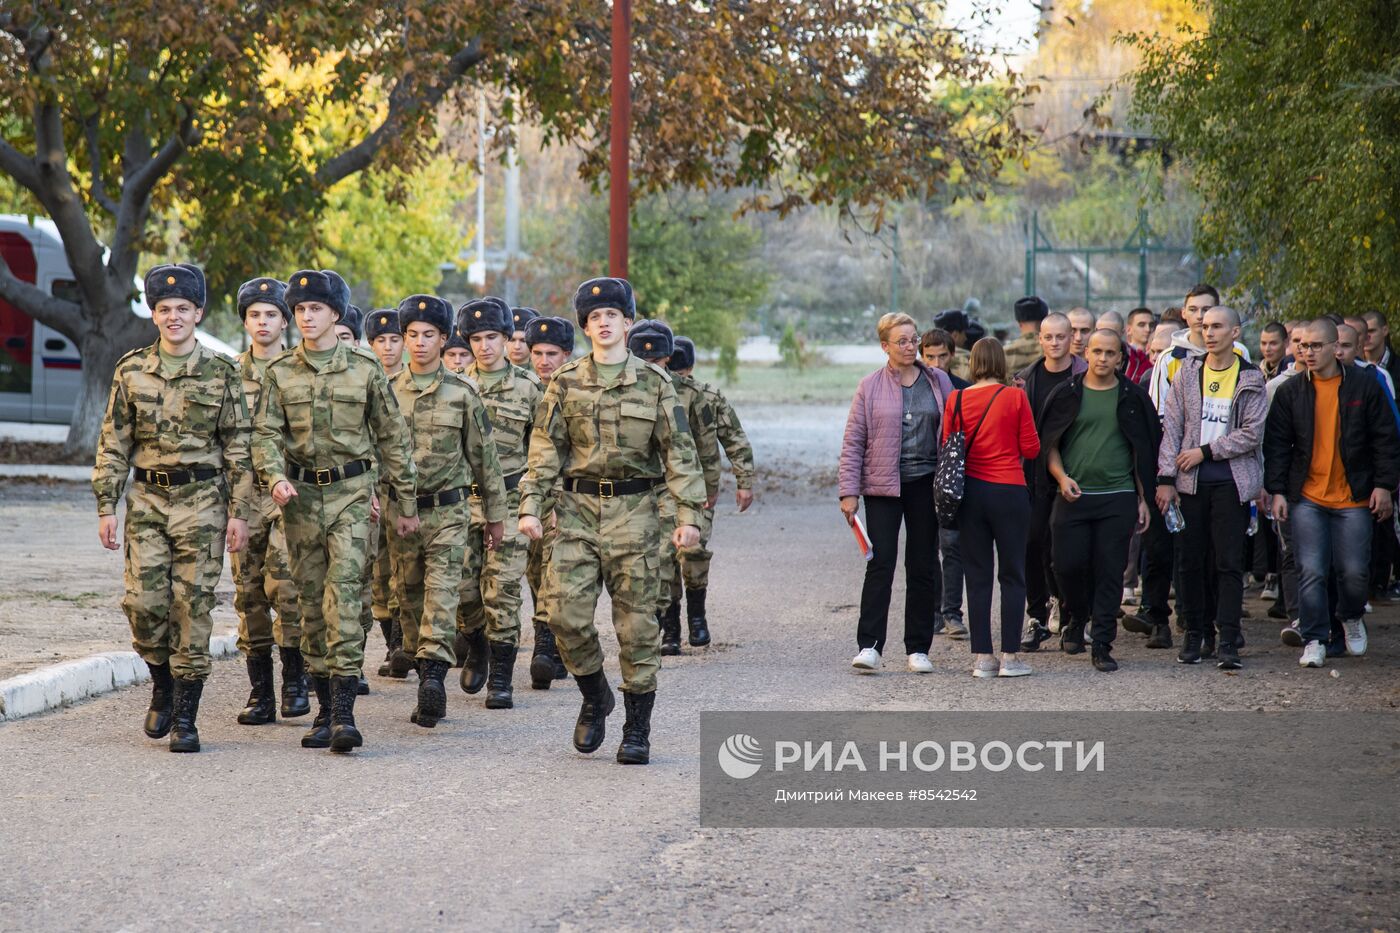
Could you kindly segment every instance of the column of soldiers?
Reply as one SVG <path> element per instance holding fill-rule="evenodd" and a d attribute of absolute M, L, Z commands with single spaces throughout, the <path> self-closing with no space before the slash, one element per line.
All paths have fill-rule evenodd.
<path fill-rule="evenodd" d="M 102 430 L 93 477 L 102 545 L 117 550 L 117 503 L 126 491 L 124 609 L 154 685 L 144 730 L 153 739 L 169 735 L 171 751 L 199 751 L 196 717 L 210 661 L 211 610 L 225 550 L 231 555 L 240 638 L 252 690 L 236 721 L 258 726 L 278 717 L 273 647 L 281 658 L 281 716 L 316 714 L 300 744 L 345 753 L 364 744 L 353 714 L 357 696 L 369 691 L 362 670 L 368 634 L 377 621 L 388 649 L 381 676 L 418 676 L 412 722 L 430 729 L 446 716 L 445 673 L 460 663 L 462 688 L 471 695 L 487 687 L 486 708 L 512 709 L 512 675 L 520 638 L 521 578 L 528 580 L 534 603 L 530 684 L 537 690 L 573 674 L 583 698 L 572 742 L 583 753 L 600 748 L 615 703 L 593 619 L 601 586 L 611 593 L 626 714 L 618 762 L 647 763 L 659 655 L 679 653 L 679 613 L 684 592 L 692 646 L 709 644 L 705 597 L 721 446 L 734 466 L 741 512 L 752 502 L 752 452 L 731 407 L 715 389 L 691 379 L 695 347 L 659 321 L 637 322 L 632 286 L 623 279 L 593 279 L 580 286 L 572 305 L 592 352 L 572 362 L 574 323 L 487 297 L 453 308 L 435 295 L 416 295 L 364 317 L 333 270 L 301 270 L 286 280 L 256 278 L 240 287 L 237 307 L 252 346 L 234 362 L 200 347 L 195 334 L 206 304 L 204 276 L 196 265 L 152 268 L 144 286 L 160 340 L 119 360 Z M 283 349 L 292 322 L 302 339 Z"/>

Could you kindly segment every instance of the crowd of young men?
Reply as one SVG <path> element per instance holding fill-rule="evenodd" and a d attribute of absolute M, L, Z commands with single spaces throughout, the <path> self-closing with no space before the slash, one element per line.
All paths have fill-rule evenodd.
<path fill-rule="evenodd" d="M 209 661 L 214 590 L 229 552 L 251 693 L 236 721 L 249 726 L 274 722 L 278 713 L 273 647 L 282 658 L 281 716 L 316 714 L 300 744 L 344 753 L 364 744 L 353 714 L 357 696 L 370 691 L 363 669 L 367 636 L 377 621 L 387 646 L 381 676 L 419 679 L 411 721 L 431 729 L 447 714 L 446 673 L 460 663 L 463 691 L 487 690 L 486 709 L 513 708 L 513 669 L 520 640 L 521 577 L 528 579 L 534 602 L 531 685 L 540 690 L 572 673 L 583 696 L 573 743 L 583 753 L 600 748 L 614 703 L 593 619 L 601 586 L 609 590 L 620 649 L 626 717 L 618 762 L 647 764 L 659 655 L 679 653 L 679 581 L 684 580 L 692 647 L 707 645 L 708 543 L 724 448 L 735 471 L 741 512 L 752 502 L 753 453 L 733 411 L 717 390 L 693 379 L 694 345 L 658 321 L 637 322 L 632 286 L 620 278 L 592 279 L 580 285 L 572 305 L 591 352 L 574 361 L 575 324 L 487 296 L 454 309 L 440 297 L 420 293 L 366 315 L 352 304 L 346 283 L 333 270 L 300 270 L 284 281 L 258 277 L 240 287 L 236 306 L 252 345 L 235 361 L 206 350 L 195 339 L 206 301 L 203 272 L 190 264 L 156 266 L 145 278 L 145 294 L 160 339 L 118 361 L 93 471 L 101 543 L 118 550 L 116 504 L 126 490 L 124 610 L 154 685 L 143 731 L 181 753 L 200 750 L 196 721 Z M 287 350 L 293 322 L 301 338 Z"/>
<path fill-rule="evenodd" d="M 1119 627 L 1147 636 L 1147 648 L 1173 649 L 1171 591 L 1182 637 L 1176 660 L 1187 665 L 1213 659 L 1222 670 L 1240 669 L 1245 578 L 1253 572 L 1263 598 L 1275 601 L 1269 615 L 1289 622 L 1279 635 L 1285 645 L 1301 648 L 1300 666 L 1323 667 L 1328 657 L 1365 654 L 1370 599 L 1400 600 L 1400 586 L 1389 585 L 1400 558 L 1392 512 L 1400 474 L 1400 412 L 1394 397 L 1400 369 L 1384 314 L 1265 323 L 1260 333 L 1258 364 L 1241 341 L 1242 319 L 1205 283 L 1159 319 L 1149 308 L 1094 316 L 1084 308 L 1054 314 L 1039 297 L 1022 298 L 1014 308 L 1021 335 L 1005 346 L 1015 382 L 1029 397 L 1041 443 L 1041 458 L 1025 467 L 1032 507 L 1026 559 L 1027 621 L 1021 648 L 1033 652 L 1058 632 L 1062 650 L 1075 655 L 1090 646 L 1096 669 L 1116 670 L 1111 651 Z M 945 590 L 937 629 L 963 638 L 958 531 L 941 530 Z M 924 362 L 950 371 L 955 341 L 936 327 L 921 337 Z"/>

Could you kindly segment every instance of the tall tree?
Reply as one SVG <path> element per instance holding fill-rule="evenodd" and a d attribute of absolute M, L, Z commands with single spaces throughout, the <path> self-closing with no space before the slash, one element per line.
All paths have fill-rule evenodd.
<path fill-rule="evenodd" d="M 1133 75 L 1136 108 L 1188 164 L 1204 205 L 1197 229 L 1197 246 L 1204 255 L 1237 259 L 1240 285 L 1298 318 L 1344 309 L 1389 308 L 1382 301 L 1400 282 L 1400 243 L 1395 222 L 1400 203 L 1400 8 L 1388 0 L 1315 0 L 1287 3 L 1264 0 L 1212 0 L 1201 5 L 1209 20 L 1203 29 L 1186 27 L 1176 35 L 1137 34 L 1128 38 L 1143 52 L 1143 62 Z"/>
<path fill-rule="evenodd" d="M 293 5 L 207 0 L 196 8 L 178 0 L 31 1 L 0 10 L 0 99 L 13 102 L 13 111 L 0 115 L 0 171 L 14 179 L 58 225 L 81 297 L 69 302 L 41 292 L 0 267 L 0 296 L 76 342 L 84 361 L 84 380 L 68 443 L 75 450 L 92 448 L 112 367 L 122 352 L 152 337 L 151 327 L 128 312 L 139 256 L 149 240 L 151 213 L 176 196 L 202 205 L 188 248 L 225 282 L 234 270 L 267 271 L 260 258 L 280 255 L 290 237 L 309 238 L 329 187 L 374 164 L 414 168 L 429 156 L 436 107 L 467 83 L 517 92 L 496 97 L 546 128 L 548 139 L 582 145 L 582 177 L 601 185 L 607 167 L 608 9 L 604 0 L 306 0 Z M 808 0 L 701 0 L 695 3 L 638 5 L 634 35 L 634 192 L 648 193 L 676 186 L 747 188 L 751 207 L 786 213 L 810 202 L 870 213 L 878 223 L 886 201 L 932 195 L 952 177 L 971 187 L 990 178 L 1025 139 L 1013 118 L 1020 92 L 1013 84 L 990 106 L 945 97 L 944 88 L 982 82 L 996 65 L 940 23 L 941 0 Z M 308 114 L 327 103 L 350 108 L 348 144 L 328 147 L 307 132 Z M 271 65 L 282 57 L 298 67 L 328 56 L 335 62 L 331 80 L 310 85 L 278 80 Z"/>

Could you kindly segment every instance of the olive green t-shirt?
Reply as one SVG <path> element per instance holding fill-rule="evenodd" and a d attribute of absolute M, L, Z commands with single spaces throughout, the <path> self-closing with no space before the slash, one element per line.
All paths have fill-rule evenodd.
<path fill-rule="evenodd" d="M 426 373 L 411 372 L 411 376 L 415 384 L 420 390 L 425 389 L 431 385 L 438 375 L 437 371 L 433 371 Z"/>
<path fill-rule="evenodd" d="M 329 363 L 337 348 L 335 347 L 325 350 L 313 350 L 308 347 L 305 351 L 307 361 L 319 372 Z"/>
<path fill-rule="evenodd" d="M 611 385 L 617 381 L 626 365 L 626 361 L 610 364 L 606 364 L 597 362 L 595 357 L 595 365 L 602 384 L 607 385 Z"/>
<path fill-rule="evenodd" d="M 478 368 L 476 373 L 476 377 L 483 389 L 494 389 L 510 375 L 512 367 L 508 364 L 497 371 L 488 371 Z"/>
<path fill-rule="evenodd" d="M 1077 482 L 1084 494 L 1100 494 L 1135 491 L 1136 487 L 1133 479 L 1131 448 L 1119 428 L 1117 416 L 1118 387 L 1097 390 L 1084 386 L 1083 399 L 1078 415 L 1060 442 L 1060 451 L 1066 473 Z"/>
<path fill-rule="evenodd" d="M 159 351 L 161 374 L 168 379 L 184 368 L 193 352 L 178 356 L 169 353 L 160 347 Z"/>

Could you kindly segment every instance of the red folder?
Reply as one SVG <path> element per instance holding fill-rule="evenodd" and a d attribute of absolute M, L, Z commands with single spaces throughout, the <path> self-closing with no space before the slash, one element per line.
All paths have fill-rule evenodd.
<path fill-rule="evenodd" d="M 866 528 L 859 515 L 853 515 L 851 523 L 852 530 L 863 558 L 867 562 L 874 558 L 874 550 L 869 538 Z"/>

